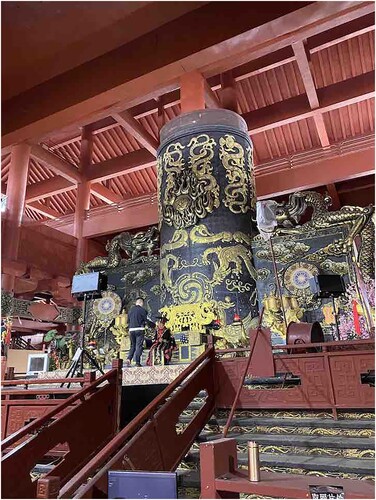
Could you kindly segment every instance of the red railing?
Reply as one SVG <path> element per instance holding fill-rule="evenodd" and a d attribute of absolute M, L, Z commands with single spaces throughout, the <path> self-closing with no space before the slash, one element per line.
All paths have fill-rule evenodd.
<path fill-rule="evenodd" d="M 17 431 L 31 421 L 43 416 L 54 407 L 62 403 L 63 400 L 80 390 L 82 385 L 85 387 L 93 381 L 92 374 L 86 373 L 84 379 L 80 378 L 46 379 L 19 379 L 3 380 L 1 383 L 2 387 L 1 396 L 1 440 Z M 68 388 L 68 384 L 76 384 L 76 388 Z M 59 386 L 64 383 L 64 387 Z"/>
<path fill-rule="evenodd" d="M 369 481 L 330 478 L 324 477 L 315 477 L 303 475 L 260 471 L 260 481 L 249 481 L 248 472 L 237 468 L 237 445 L 235 439 L 222 439 L 215 441 L 200 444 L 200 462 L 201 498 L 211 499 L 216 498 L 240 498 L 240 493 L 262 497 L 268 497 L 297 499 L 310 498 L 310 485 L 314 484 L 318 486 L 337 486 L 342 487 L 346 498 L 359 499 L 365 499 L 374 498 L 374 484 Z"/>
<path fill-rule="evenodd" d="M 191 446 L 195 438 L 206 424 L 214 409 L 215 396 L 214 389 L 213 369 L 214 351 L 210 346 L 206 351 L 181 373 L 177 379 L 173 382 L 118 434 L 113 440 L 60 490 L 59 498 L 94 498 L 106 496 L 108 491 L 107 475 L 110 469 L 161 471 L 173 471 L 178 465 Z M 201 391 L 206 391 L 206 398 L 203 405 L 183 432 L 179 432 L 179 417 L 192 401 Z"/>
<path fill-rule="evenodd" d="M 93 455 L 105 446 L 118 430 L 120 413 L 121 365 L 117 360 L 117 366 L 104 375 L 69 397 L 44 415 L 25 426 L 6 438 L 2 443 L 2 451 L 6 450 L 23 440 L 23 442 L 4 455 L 2 459 L 2 498 L 37 498 L 37 482 L 32 481 L 30 473 L 37 463 L 60 443 L 66 443 L 69 450 L 55 468 L 47 476 L 58 476 L 61 484 L 65 484 Z"/>
<path fill-rule="evenodd" d="M 273 352 L 273 372 L 288 376 L 293 375 L 299 380 L 299 384 L 293 387 L 263 388 L 252 389 L 252 386 L 243 386 L 240 393 L 237 408 L 250 409 L 331 409 L 336 419 L 337 410 L 343 408 L 374 408 L 375 400 L 373 387 L 366 382 L 362 382 L 362 377 L 374 370 L 374 339 L 349 342 L 335 342 L 303 344 L 270 347 L 274 351 L 286 351 L 286 353 Z M 235 357 L 229 358 L 223 357 L 215 361 L 215 374 L 218 390 L 216 401 L 216 406 L 220 408 L 230 408 L 234 400 L 239 381 L 249 358 L 245 357 Z M 217 357 L 229 354 L 248 353 L 250 349 L 216 350 Z M 250 377 L 257 377 L 257 373 L 250 371 Z"/>

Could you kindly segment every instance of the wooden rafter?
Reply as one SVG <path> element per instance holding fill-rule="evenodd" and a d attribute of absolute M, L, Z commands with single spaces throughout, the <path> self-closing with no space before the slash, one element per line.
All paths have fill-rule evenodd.
<path fill-rule="evenodd" d="M 339 21 L 337 27 L 334 23 L 326 25 L 326 29 L 310 35 L 307 41 L 307 49 L 311 53 L 319 51 L 348 39 L 358 36 L 374 29 L 374 13 L 368 13 L 372 8 L 371 3 L 361 5 L 359 1 L 359 10 L 348 15 L 349 21 L 343 24 Z M 292 62 L 296 59 L 291 47 L 287 46 L 277 49 L 273 48 L 263 56 L 254 58 L 254 54 L 250 53 L 251 60 L 234 68 L 233 73 L 236 82 L 259 74 Z M 141 103 L 130 107 L 128 111 L 136 119 L 156 113 L 158 109 L 157 99 L 152 98 Z M 117 122 L 110 116 L 105 116 L 91 123 L 92 131 L 96 134 L 117 126 Z M 163 104 L 165 109 L 180 103 L 180 91 L 176 89 L 163 94 Z M 64 133 L 59 135 L 58 141 L 59 145 L 69 144 L 79 139 L 75 132 L 71 132 L 68 127 Z M 220 74 L 207 79 L 212 90 L 221 89 Z M 9 148 L 3 147 L 2 152 L 7 152 Z M 302 40 L 308 37 L 296 37 Z"/>
<path fill-rule="evenodd" d="M 308 118 L 359 102 L 372 98 L 375 94 L 374 75 L 373 71 L 352 78 L 317 90 L 317 93 L 320 104 L 320 108 L 314 110 L 310 108 L 306 95 L 300 95 L 250 112 L 242 115 L 247 123 L 250 134 L 255 134 L 299 120 Z"/>
<path fill-rule="evenodd" d="M 26 203 L 29 204 L 32 202 L 36 201 L 52 196 L 76 189 L 76 184 L 73 184 L 66 179 L 60 176 L 57 176 L 52 178 L 32 184 L 27 187 L 26 194 Z"/>
<path fill-rule="evenodd" d="M 370 72 L 329 86 L 316 91 L 321 105 L 320 109 L 312 110 L 304 94 L 242 115 L 246 122 L 251 135 L 306 118 L 316 118 L 317 122 L 322 119 L 323 113 L 373 97 L 374 93 L 374 73 Z M 88 174 L 88 179 L 92 184 L 108 179 L 147 168 L 155 164 L 154 155 L 144 148 L 121 156 L 92 165 Z M 31 185 L 27 188 L 26 199 L 27 203 L 77 188 L 61 176 L 50 179 Z"/>
<path fill-rule="evenodd" d="M 140 149 L 119 157 L 114 158 L 103 162 L 92 165 L 90 170 L 87 175 L 87 179 L 92 182 L 98 182 L 122 175 L 126 173 L 134 172 L 155 165 L 156 161 L 154 155 L 145 149 Z"/>
<path fill-rule="evenodd" d="M 156 157 L 157 154 L 158 144 L 157 140 L 150 134 L 146 130 L 128 111 L 121 112 L 112 114 L 112 117 L 130 134 L 144 147 L 152 154 Z"/>
<path fill-rule="evenodd" d="M 64 214 L 62 214 L 55 210 L 39 202 L 35 201 L 27 204 L 27 207 L 44 216 L 50 219 L 55 219 L 60 217 Z"/>
<path fill-rule="evenodd" d="M 69 181 L 73 183 L 77 183 L 82 181 L 82 177 L 78 170 L 75 166 L 64 160 L 59 157 L 45 148 L 37 144 L 33 144 L 31 147 L 31 156 L 43 164 L 48 168 Z"/>
<path fill-rule="evenodd" d="M 299 41 L 300 42 L 293 43 L 292 46 L 296 60 L 311 109 L 318 109 L 320 105 L 318 96 L 307 53 L 306 48 L 303 42 Z M 323 147 L 329 146 L 330 143 L 322 113 L 316 113 L 313 117 L 320 142 Z"/>
<path fill-rule="evenodd" d="M 307 49 L 311 53 L 318 52 L 327 48 L 345 41 L 359 36 L 370 31 L 374 31 L 375 27 L 375 15 L 372 13 L 337 26 L 328 31 L 323 32 L 313 36 L 307 41 Z"/>
<path fill-rule="evenodd" d="M 120 203 L 125 200 L 119 195 L 115 193 L 100 183 L 94 183 L 90 185 L 90 189 L 91 193 L 95 195 L 95 196 L 103 201 L 108 204 Z"/>
<path fill-rule="evenodd" d="M 373 2 L 327 2 L 324 9 L 319 1 L 311 3 L 283 2 L 273 4 L 273 8 L 256 12 L 253 6 L 246 6 L 238 11 L 224 2 L 215 3 L 216 12 L 221 12 L 215 29 L 207 30 L 207 16 L 214 13 L 210 3 L 184 16 L 184 22 L 180 19 L 169 23 L 168 29 L 164 26 L 135 41 L 71 70 L 6 101 L 3 105 L 3 146 L 7 146 L 31 137 L 41 137 L 74 121 L 81 126 L 106 116 L 137 104 L 141 94 L 148 98 L 155 98 L 156 88 L 159 94 L 171 91 L 183 72 L 192 70 L 205 71 L 205 77 L 210 77 L 287 46 L 296 41 L 305 39 L 331 29 L 339 24 L 348 22 L 374 12 Z M 151 77 L 150 68 L 150 45 L 158 37 L 158 45 L 155 55 L 155 65 Z M 182 25 L 187 33 L 199 33 L 203 48 L 198 50 L 197 37 L 183 36 Z M 174 46 L 171 42 L 175 37 L 185 41 Z M 90 86 L 82 84 L 85 77 L 91 82 Z M 101 78 L 97 78 L 99 64 L 102 72 Z M 124 66 L 124 59 L 133 61 Z M 232 23 L 227 21 L 231 11 Z M 173 55 L 170 47 L 174 47 Z"/>
<path fill-rule="evenodd" d="M 220 108 L 221 106 L 216 94 L 214 92 L 211 87 L 208 83 L 206 79 L 204 79 L 204 89 L 205 101 L 208 108 Z"/>
<path fill-rule="evenodd" d="M 365 176 L 373 173 L 375 168 L 375 149 L 371 148 L 364 151 L 359 151 L 336 157 L 326 159 L 313 163 L 310 162 L 301 166 L 282 171 L 276 171 L 262 175 L 256 175 L 256 191 L 258 199 L 266 199 L 271 196 L 283 195 L 298 190 L 310 189 L 319 186 L 331 184 L 348 179 Z"/>

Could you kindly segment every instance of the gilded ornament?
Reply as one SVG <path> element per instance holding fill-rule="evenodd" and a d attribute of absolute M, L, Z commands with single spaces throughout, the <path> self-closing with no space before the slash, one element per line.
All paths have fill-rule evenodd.
<path fill-rule="evenodd" d="M 200 219 L 204 218 L 215 209 L 219 207 L 219 187 L 215 178 L 212 174 L 213 168 L 211 162 L 214 156 L 214 149 L 216 142 L 206 134 L 202 134 L 192 138 L 188 145 L 189 151 L 188 165 L 186 167 L 182 152 L 186 147 L 178 143 L 170 144 L 163 156 L 164 171 L 167 173 L 163 204 L 163 221 L 167 224 L 179 229 L 192 226 Z"/>
<path fill-rule="evenodd" d="M 245 169 L 245 156 L 243 147 L 235 141 L 234 136 L 227 134 L 224 137 L 220 138 L 219 143 L 220 149 L 219 156 L 226 171 L 226 176 L 228 183 L 224 191 L 225 196 L 224 201 L 224 205 L 232 212 L 238 214 L 245 213 L 250 210 L 249 195 L 249 177 Z"/>
<path fill-rule="evenodd" d="M 109 325 L 120 313 L 122 305 L 121 298 L 116 293 L 109 291 L 103 291 L 102 294 L 102 298 L 94 300 L 93 307 L 93 312 L 96 318 L 104 325 Z"/>
<path fill-rule="evenodd" d="M 239 244 L 228 247 L 217 247 L 206 249 L 203 253 L 202 262 L 207 265 L 209 265 L 211 260 L 214 267 L 214 272 L 212 278 L 212 284 L 214 285 L 222 283 L 228 276 L 234 274 L 239 277 L 241 276 L 243 264 L 244 264 L 250 275 L 255 281 L 257 278 L 257 273 L 251 262 L 252 256 L 250 250 Z M 213 259 L 209 259 L 209 256 L 216 256 L 217 261 Z"/>
<path fill-rule="evenodd" d="M 213 297 L 213 285 L 209 278 L 205 274 L 198 272 L 194 272 L 191 274 L 185 274 L 180 276 L 169 290 L 174 300 L 177 302 L 185 304 L 193 304 L 202 301 L 210 301 Z"/>
<path fill-rule="evenodd" d="M 146 232 L 139 232 L 134 235 L 129 232 L 123 232 L 116 236 L 111 240 L 107 241 L 106 250 L 108 252 L 108 256 L 104 257 L 100 256 L 93 259 L 87 263 L 81 263 L 77 271 L 77 274 L 86 273 L 96 270 L 103 269 L 110 269 L 115 268 L 121 265 L 122 261 L 121 251 L 123 251 L 129 258 L 132 263 L 134 263 L 140 259 L 142 253 L 146 252 L 149 258 L 157 247 L 159 242 L 159 232 L 155 226 L 151 226 Z"/>
<path fill-rule="evenodd" d="M 184 229 L 177 229 L 173 234 L 169 242 L 163 245 L 161 249 L 161 254 L 163 254 L 167 252 L 172 250 L 177 249 L 188 246 L 188 242 L 189 238 L 188 232 Z"/>
<path fill-rule="evenodd" d="M 158 210 L 158 226 L 160 231 L 162 224 L 163 220 L 162 213 L 163 215 L 162 194 L 162 190 L 163 168 L 163 164 L 162 157 L 158 155 L 157 160 L 157 188 Z"/>
<path fill-rule="evenodd" d="M 205 333 L 206 331 L 206 325 L 210 324 L 216 317 L 216 305 L 214 301 L 203 302 L 192 304 L 182 304 L 174 306 L 166 306 L 159 311 L 169 319 L 166 325 L 174 333 L 188 330 Z"/>
<path fill-rule="evenodd" d="M 250 236 L 242 232 L 238 231 L 236 231 L 233 235 L 233 239 L 235 242 L 244 244 L 250 247 L 251 245 L 251 240 Z"/>
<path fill-rule="evenodd" d="M 178 268 L 179 264 L 179 259 L 172 254 L 168 254 L 160 259 L 160 277 L 161 281 L 160 282 L 162 287 L 166 287 L 168 290 L 172 289 L 172 271 Z M 172 266 L 170 266 L 170 262 L 172 262 Z"/>
<path fill-rule="evenodd" d="M 298 290 L 302 293 L 309 295 L 313 295 L 310 289 L 310 279 L 315 276 L 319 273 L 318 269 L 310 263 L 301 262 L 297 262 L 288 267 L 284 274 L 284 285 L 289 291 L 293 293 Z"/>
<path fill-rule="evenodd" d="M 349 270 L 348 265 L 346 262 L 336 262 L 330 259 L 326 259 L 321 263 L 320 267 L 325 270 L 331 272 L 335 274 L 344 275 L 348 274 Z"/>
<path fill-rule="evenodd" d="M 110 329 L 119 345 L 120 346 L 123 340 L 128 334 L 128 317 L 127 315 L 124 311 L 123 313 L 115 317 L 115 319 L 114 326 Z"/>
<path fill-rule="evenodd" d="M 286 264 L 298 258 L 305 256 L 310 249 L 310 246 L 304 243 L 286 239 L 273 244 L 273 249 L 276 263 L 282 263 Z M 264 241 L 263 244 L 264 248 L 257 250 L 256 255 L 259 259 L 263 260 L 272 261 L 272 256 L 270 248 L 266 247 L 266 243 Z"/>
<path fill-rule="evenodd" d="M 266 268 L 261 268 L 257 270 L 257 280 L 263 280 L 261 281 L 267 280 L 271 273 L 272 272 L 268 269 Z"/>
<path fill-rule="evenodd" d="M 375 246 L 374 237 L 375 231 L 373 218 L 374 212 L 374 206 L 371 205 L 367 207 L 345 206 L 337 211 L 329 211 L 328 208 L 331 203 L 330 197 L 324 197 L 319 193 L 312 191 L 303 191 L 290 195 L 288 203 L 283 203 L 279 205 L 277 213 L 277 221 L 282 227 L 279 232 L 300 234 L 312 231 L 334 227 L 345 226 L 349 229 L 347 236 L 341 240 L 333 243 L 338 246 L 336 255 L 346 254 L 352 251 L 353 243 L 356 236 L 360 234 L 361 240 L 361 245 L 359 257 L 359 266 L 366 277 L 373 277 L 374 271 L 374 260 Z M 294 222 L 298 223 L 302 215 L 304 214 L 308 207 L 314 208 L 311 219 L 300 227 L 292 227 Z"/>
<path fill-rule="evenodd" d="M 254 168 L 253 153 L 253 147 L 248 147 L 246 148 L 247 154 L 246 152 L 249 174 L 249 188 L 250 192 L 249 196 L 250 200 L 250 205 L 252 210 L 256 210 L 256 194 L 255 187 L 256 185 Z"/>
<path fill-rule="evenodd" d="M 200 244 L 213 243 L 220 241 L 227 242 L 231 242 L 233 237 L 232 233 L 226 231 L 214 234 L 210 232 L 208 228 L 204 224 L 200 224 L 192 228 L 189 235 L 190 240 L 194 243 Z"/>

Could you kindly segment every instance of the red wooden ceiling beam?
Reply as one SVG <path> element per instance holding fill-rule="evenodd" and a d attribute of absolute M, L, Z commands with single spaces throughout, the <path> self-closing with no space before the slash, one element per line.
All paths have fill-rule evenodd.
<path fill-rule="evenodd" d="M 372 13 L 365 16 L 337 26 L 332 28 L 331 30 L 320 33 L 311 37 L 307 41 L 307 49 L 311 54 L 325 49 L 329 47 L 361 35 L 367 32 L 375 30 L 375 14 Z"/>
<path fill-rule="evenodd" d="M 73 183 L 78 183 L 82 181 L 82 177 L 77 168 L 73 165 L 62 159 L 49 151 L 45 148 L 39 145 L 33 144 L 31 147 L 31 156 L 43 164 L 48 168 L 57 174 L 60 175 L 67 180 Z"/>
<path fill-rule="evenodd" d="M 155 165 L 156 161 L 155 156 L 145 149 L 141 149 L 116 158 L 92 165 L 87 175 L 87 180 L 94 182 L 98 182 L 125 174 L 141 170 L 150 166 Z"/>
<path fill-rule="evenodd" d="M 321 107 L 315 110 L 311 110 L 306 96 L 302 95 L 247 113 L 243 115 L 251 135 L 306 118 L 317 118 L 318 126 L 323 113 L 370 98 L 374 96 L 374 72 L 371 72 L 316 90 Z M 88 180 L 94 183 L 146 168 L 155 164 L 155 157 L 145 149 L 141 149 L 116 158 L 95 164 L 91 166 L 88 175 Z M 26 202 L 28 203 L 76 188 L 76 187 L 63 178 L 60 176 L 28 186 L 26 194 Z"/>
<path fill-rule="evenodd" d="M 208 83 L 206 79 L 204 79 L 204 88 L 205 102 L 207 107 L 210 108 L 219 108 L 222 106 L 221 105 L 217 96 Z"/>
<path fill-rule="evenodd" d="M 293 43 L 292 46 L 296 59 L 299 70 L 311 109 L 318 109 L 320 105 L 317 92 L 310 65 L 309 59 L 309 55 L 307 55 L 306 48 L 303 42 L 299 41 L 300 42 Z M 313 116 L 320 142 L 323 147 L 329 146 L 330 143 L 324 120 L 322 114 L 317 113 Z"/>
<path fill-rule="evenodd" d="M 18 331 L 30 330 L 43 331 L 47 331 L 56 327 L 59 326 L 57 323 L 53 323 L 49 322 L 48 323 L 17 318 L 13 319 L 12 327 Z"/>
<path fill-rule="evenodd" d="M 355 152 L 340 156 L 331 158 L 282 171 L 276 171 L 263 175 L 256 176 L 256 193 L 258 199 L 265 199 L 293 192 L 312 188 L 324 185 L 333 184 L 348 179 L 365 176 L 373 173 L 375 168 L 375 150 L 373 148 L 363 151 Z"/>
<path fill-rule="evenodd" d="M 191 71 L 182 75 L 180 81 L 180 101 L 181 113 L 184 113 L 199 110 L 205 109 L 205 91 L 204 86 L 205 80 L 201 73 L 197 71 Z"/>
<path fill-rule="evenodd" d="M 100 183 L 95 183 L 90 185 L 90 190 L 92 194 L 103 201 L 108 204 L 120 203 L 125 200 L 119 195 L 115 193 Z"/>
<path fill-rule="evenodd" d="M 60 176 L 56 176 L 56 177 L 35 183 L 28 186 L 26 192 L 26 203 L 30 203 L 36 201 L 65 192 L 76 189 L 78 187 L 66 179 Z"/>
<path fill-rule="evenodd" d="M 2 274 L 5 274 L 17 277 L 21 277 L 25 275 L 27 271 L 27 263 L 22 261 L 18 261 L 10 260 L 3 258 L 1 260 L 1 268 Z"/>
<path fill-rule="evenodd" d="M 139 143 L 141 145 L 156 157 L 157 156 L 158 142 L 152 135 L 148 133 L 144 127 L 135 119 L 129 111 L 123 111 L 121 112 L 112 114 L 112 116 L 125 130 L 127 132 L 133 136 Z"/>
<path fill-rule="evenodd" d="M 374 80 L 374 71 L 316 90 L 321 107 L 313 111 L 310 107 L 306 95 L 297 96 L 275 104 L 244 114 L 243 117 L 247 123 L 250 134 L 254 134 L 303 119 L 313 117 L 317 114 L 322 114 L 330 111 L 336 109 L 368 99 L 374 96 L 375 91 Z"/>
<path fill-rule="evenodd" d="M 36 212 L 41 214 L 50 219 L 55 219 L 61 217 L 63 214 L 39 202 L 35 201 L 36 202 L 27 203 L 27 207 L 28 207 Z"/>
<path fill-rule="evenodd" d="M 287 46 L 295 41 L 304 39 L 375 11 L 372 2 L 337 2 L 325 3 L 275 2 L 271 9 L 257 8 L 255 2 L 243 3 L 239 9 L 234 8 L 233 2 L 210 3 L 129 43 L 52 79 L 3 103 L 3 145 L 6 146 L 32 137 L 36 138 L 74 122 L 80 125 L 84 125 L 140 102 L 140 96 L 157 97 L 173 87 L 184 72 L 198 70 L 208 77 L 228 70 L 250 60 Z M 87 80 L 91 85 L 84 85 Z M 215 24 L 210 23 L 215 18 Z"/>

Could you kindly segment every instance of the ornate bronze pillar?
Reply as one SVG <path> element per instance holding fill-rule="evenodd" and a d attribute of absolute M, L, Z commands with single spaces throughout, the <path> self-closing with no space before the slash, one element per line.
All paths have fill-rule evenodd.
<path fill-rule="evenodd" d="M 246 326 L 252 317 L 257 316 L 256 292 L 255 282 L 256 274 L 253 266 L 250 243 L 255 227 L 255 193 L 253 171 L 252 146 L 244 120 L 235 112 L 219 109 L 186 113 L 169 122 L 161 129 L 161 144 L 158 154 L 158 191 L 161 245 L 161 303 L 167 306 L 215 301 L 226 324 L 232 323 L 235 314 L 239 314 Z"/>

